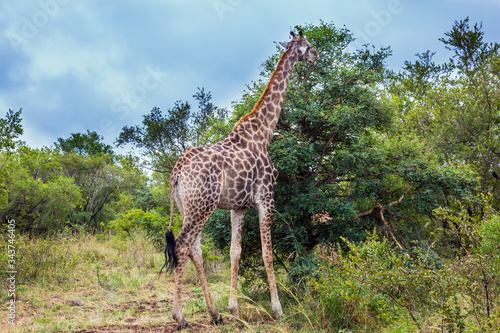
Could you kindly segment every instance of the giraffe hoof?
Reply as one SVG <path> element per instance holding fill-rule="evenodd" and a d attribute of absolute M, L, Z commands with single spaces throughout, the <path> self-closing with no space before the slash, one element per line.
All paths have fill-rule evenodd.
<path fill-rule="evenodd" d="M 177 331 L 180 331 L 190 327 L 190 326 L 186 321 L 180 324 L 178 324 Z"/>
<path fill-rule="evenodd" d="M 211 323 L 212 323 L 218 326 L 223 324 L 223 321 L 222 316 L 218 315 L 220 316 L 212 317 Z"/>
<path fill-rule="evenodd" d="M 231 320 L 234 319 L 239 318 L 239 313 L 238 309 L 234 310 L 230 310 L 230 314 L 231 314 L 230 318 Z"/>
<path fill-rule="evenodd" d="M 275 314 L 276 319 L 278 319 L 283 316 L 283 314 L 282 309 L 280 304 L 278 304 L 272 307 Z"/>

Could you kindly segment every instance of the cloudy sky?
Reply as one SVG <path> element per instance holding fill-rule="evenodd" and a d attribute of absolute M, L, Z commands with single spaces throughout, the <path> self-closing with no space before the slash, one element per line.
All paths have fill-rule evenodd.
<path fill-rule="evenodd" d="M 370 43 L 376 46 L 391 46 L 393 54 L 387 66 L 398 71 L 406 60 L 415 60 L 414 54 L 428 50 L 437 51 L 435 58 L 439 62 L 452 56 L 438 40 L 451 29 L 453 22 L 469 16 L 472 22 L 482 22 L 487 42 L 500 41 L 500 0 L 321 0 L 315 1 L 271 0 L 1 0 L 0 9 L 0 117 L 9 110 L 23 108 L 23 140 L 33 147 L 51 146 L 57 137 L 67 138 L 72 133 L 84 132 L 88 129 L 102 134 L 106 143 L 112 144 L 123 126 L 139 124 L 142 115 L 147 113 L 155 106 L 165 109 L 170 108 L 176 100 L 192 100 L 192 96 L 200 86 L 212 92 L 214 104 L 225 108 L 241 96 L 246 84 L 258 78 L 260 64 L 275 51 L 274 41 L 287 41 L 290 28 L 298 24 L 326 22 L 350 29 L 358 37 L 358 44 Z"/>

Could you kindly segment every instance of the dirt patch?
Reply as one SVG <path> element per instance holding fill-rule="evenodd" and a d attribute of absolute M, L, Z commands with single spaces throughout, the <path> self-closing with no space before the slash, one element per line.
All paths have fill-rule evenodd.
<path fill-rule="evenodd" d="M 135 309 L 134 315 L 139 315 L 145 312 L 152 313 L 158 313 L 167 311 L 167 304 L 172 303 L 171 300 L 147 301 L 143 301 L 139 300 L 137 301 L 133 301 L 115 304 L 112 304 L 110 307 L 114 310 L 125 311 Z"/>
<path fill-rule="evenodd" d="M 98 326 L 84 330 L 78 332 L 78 333 L 111 332 L 118 332 L 157 333 L 155 332 L 169 333 L 178 332 L 177 327 L 179 326 L 175 323 L 168 323 L 166 324 L 160 324 L 148 326 L 142 325 L 126 324 L 118 325 Z M 213 326 L 196 323 L 192 323 L 189 328 L 182 330 L 181 332 L 186 333 L 197 332 L 195 333 L 208 332 L 212 332 L 218 329 Z"/>
<path fill-rule="evenodd" d="M 148 326 L 129 324 L 122 324 L 120 325 L 116 324 L 111 325 L 98 326 L 83 330 L 78 332 L 81 333 L 106 332 L 164 332 L 165 325 L 158 325 Z"/>

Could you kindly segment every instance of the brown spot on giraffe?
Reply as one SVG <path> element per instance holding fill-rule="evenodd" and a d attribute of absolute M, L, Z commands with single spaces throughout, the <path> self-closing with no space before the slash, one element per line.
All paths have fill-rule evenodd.
<path fill-rule="evenodd" d="M 294 64 L 298 61 L 314 62 L 319 55 L 300 32 L 300 36 L 293 35 L 291 42 L 282 43 L 286 50 L 281 57 L 261 97 L 252 110 L 237 122 L 232 132 L 223 140 L 212 145 L 187 149 L 172 170 L 170 179 L 171 213 L 169 230 L 166 234 L 167 240 L 166 254 L 170 263 L 168 267 L 175 268 L 175 288 L 172 315 L 181 328 L 188 325 L 182 314 L 182 278 L 188 256 L 192 260 L 197 271 L 210 315 L 215 322 L 222 321 L 210 295 L 203 267 L 201 248 L 201 229 L 216 208 L 231 209 L 232 236 L 230 253 L 231 261 L 231 288 L 229 302 L 229 310 L 234 316 L 238 316 L 238 308 L 236 295 L 238 266 L 241 254 L 241 237 L 244 218 L 247 208 L 254 207 L 258 210 L 263 258 L 269 282 L 272 308 L 277 318 L 283 315 L 277 291 L 273 265 L 271 233 L 272 213 L 274 206 L 274 190 L 278 173 L 268 155 L 268 147 L 278 121 L 285 92 Z M 183 225 L 176 242 L 170 229 L 175 200 L 183 219 Z"/>

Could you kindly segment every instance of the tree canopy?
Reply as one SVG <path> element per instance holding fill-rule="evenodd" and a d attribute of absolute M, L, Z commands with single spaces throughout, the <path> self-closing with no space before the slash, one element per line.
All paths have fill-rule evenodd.
<path fill-rule="evenodd" d="M 398 111 L 397 120 L 400 132 L 413 134 L 422 142 L 435 150 L 435 154 L 442 164 L 467 165 L 478 175 L 481 183 L 480 190 L 483 194 L 492 193 L 495 201 L 494 205 L 496 209 L 500 209 L 500 196 L 497 176 L 500 172 L 500 57 L 498 43 L 487 43 L 483 41 L 484 35 L 480 23 L 470 27 L 468 18 L 455 22 L 451 30 L 445 34 L 445 38 L 440 39 L 453 54 L 449 61 L 443 64 L 435 64 L 432 60 L 433 53 L 429 51 L 419 56 L 415 62 L 407 62 L 402 72 L 395 76 L 390 89 L 392 99 Z"/>
<path fill-rule="evenodd" d="M 72 153 L 85 156 L 98 155 L 113 155 L 114 153 L 111 146 L 104 143 L 103 141 L 103 137 L 95 131 L 87 130 L 87 134 L 81 133 L 72 133 L 70 137 L 66 139 L 57 138 L 57 142 L 54 143 L 55 147 L 60 150 L 64 153 Z"/>
<path fill-rule="evenodd" d="M 199 88 L 193 96 L 198 103 L 198 109 L 193 111 L 189 102 L 176 101 L 173 107 L 167 110 L 164 114 L 159 107 L 154 107 L 149 114 L 144 115 L 142 125 L 124 126 L 115 143 L 119 147 L 129 144 L 140 149 L 140 153 L 148 158 L 150 166 L 156 171 L 169 173 L 184 150 L 190 147 L 206 144 L 220 138 L 221 132 L 220 128 L 224 129 L 225 122 L 227 115 L 227 110 L 213 105 L 211 101 L 211 92 L 205 92 L 204 88 Z"/>
<path fill-rule="evenodd" d="M 21 124 L 22 119 L 21 117 L 22 109 L 20 109 L 16 112 L 9 109 L 9 110 L 4 118 L 0 118 L 0 151 L 5 150 L 9 151 L 15 148 L 16 144 L 15 139 L 24 133 Z"/>

